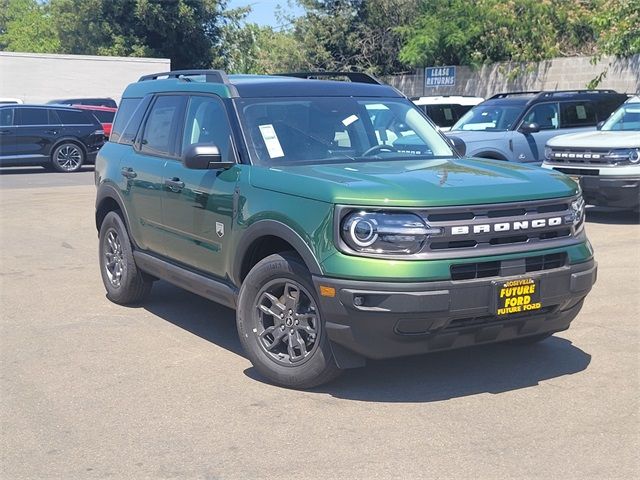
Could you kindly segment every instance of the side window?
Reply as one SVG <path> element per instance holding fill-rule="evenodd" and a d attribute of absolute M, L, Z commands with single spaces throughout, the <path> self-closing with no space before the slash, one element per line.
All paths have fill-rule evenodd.
<path fill-rule="evenodd" d="M 186 116 L 184 132 L 182 142 L 182 152 L 183 154 L 190 145 L 201 143 L 215 145 L 219 148 L 223 161 L 232 161 L 231 150 L 232 146 L 231 139 L 231 131 L 223 102 L 218 98 L 206 96 L 191 96 Z"/>
<path fill-rule="evenodd" d="M 4 109 L 0 109 L 0 126 L 4 127 L 7 126 L 12 126 L 13 124 L 13 115 L 14 109 L 12 108 L 2 108 Z"/>
<path fill-rule="evenodd" d="M 524 118 L 523 123 L 527 124 L 532 123 L 538 123 L 540 130 L 548 130 L 557 129 L 559 124 L 558 105 L 555 103 L 544 103 L 533 106 L 527 113 Z"/>
<path fill-rule="evenodd" d="M 91 119 L 86 112 L 60 109 L 56 111 L 62 124 L 67 125 L 90 125 L 94 123 Z"/>
<path fill-rule="evenodd" d="M 561 128 L 569 128 L 595 126 L 597 123 L 596 111 L 592 103 L 587 101 L 581 102 L 564 102 L 560 104 L 561 122 Z"/>
<path fill-rule="evenodd" d="M 148 116 L 145 124 L 144 131 L 141 142 L 141 151 L 153 155 L 173 155 L 175 152 L 175 142 L 176 132 L 182 121 L 182 116 L 184 109 L 185 97 L 177 95 L 169 95 L 165 96 L 159 96 L 154 103 Z"/>
<path fill-rule="evenodd" d="M 121 137 L 124 130 L 127 125 L 132 118 L 133 115 L 137 108 L 141 104 L 142 98 L 124 98 L 121 102 L 120 106 L 116 113 L 112 127 L 112 131 L 110 137 L 110 141 L 120 143 L 132 144 L 144 112 L 144 109 L 139 115 L 136 124 L 136 130 L 130 140 L 131 141 L 122 141 Z"/>
<path fill-rule="evenodd" d="M 46 108 L 21 108 L 17 110 L 17 125 L 28 126 L 32 126 L 49 125 L 48 112 Z"/>

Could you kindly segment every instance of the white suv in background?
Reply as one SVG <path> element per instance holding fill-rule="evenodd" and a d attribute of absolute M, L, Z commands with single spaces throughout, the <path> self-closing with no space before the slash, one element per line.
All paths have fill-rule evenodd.
<path fill-rule="evenodd" d="M 419 107 L 442 131 L 449 131 L 452 126 L 469 110 L 474 106 L 484 101 L 484 98 L 471 96 L 423 96 L 421 97 L 415 97 L 411 99 L 415 105 Z"/>
<path fill-rule="evenodd" d="M 628 208 L 637 210 L 640 205 L 640 96 L 636 95 L 630 98 L 620 107 L 599 127 L 598 131 L 593 131 L 557 136 L 547 142 L 543 167 L 559 171 L 569 175 L 581 185 L 585 201 L 594 205 Z"/>

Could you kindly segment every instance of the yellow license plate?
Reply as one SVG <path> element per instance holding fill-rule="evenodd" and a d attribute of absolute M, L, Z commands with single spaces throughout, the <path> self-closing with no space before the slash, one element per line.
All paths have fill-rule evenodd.
<path fill-rule="evenodd" d="M 500 316 L 530 312 L 543 308 L 540 299 L 540 284 L 539 279 L 527 278 L 522 278 L 496 284 L 496 314 Z"/>

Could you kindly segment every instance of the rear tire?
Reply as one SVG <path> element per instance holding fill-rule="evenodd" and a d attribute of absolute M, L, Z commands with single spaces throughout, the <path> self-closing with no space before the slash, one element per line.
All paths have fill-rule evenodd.
<path fill-rule="evenodd" d="M 309 271 L 296 254 L 291 252 L 268 256 L 253 267 L 245 279 L 240 290 L 237 313 L 237 327 L 241 343 L 249 359 L 258 372 L 277 385 L 297 389 L 306 389 L 331 381 L 341 373 L 335 362 L 318 305 L 317 298 Z"/>
<path fill-rule="evenodd" d="M 51 166 L 55 171 L 63 173 L 71 173 L 80 170 L 85 160 L 85 155 L 83 149 L 78 144 L 71 142 L 64 142 L 55 148 L 51 156 Z"/>
<path fill-rule="evenodd" d="M 131 243 L 126 228 L 122 219 L 116 212 L 112 211 L 105 216 L 100 228 L 99 241 L 99 253 L 101 276 L 107 292 L 107 298 L 115 303 L 122 305 L 129 305 L 138 304 L 144 300 L 151 290 L 152 284 L 152 279 L 139 269 L 135 263 Z"/>

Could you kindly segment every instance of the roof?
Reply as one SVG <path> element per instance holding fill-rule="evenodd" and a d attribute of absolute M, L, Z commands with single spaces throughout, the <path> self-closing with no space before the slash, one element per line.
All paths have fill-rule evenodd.
<path fill-rule="evenodd" d="M 122 97 L 141 97 L 150 93 L 171 92 L 190 92 L 213 93 L 223 97 L 248 98 L 287 97 L 308 97 L 312 96 L 327 97 L 333 96 L 382 97 L 404 97 L 396 89 L 390 86 L 371 82 L 350 81 L 346 82 L 341 81 L 300 78 L 282 75 L 250 75 L 240 74 L 227 76 L 224 72 L 214 71 L 194 71 L 192 75 L 178 75 L 178 78 L 157 78 L 175 73 L 170 72 L 142 77 L 140 81 L 129 85 L 125 91 Z"/>
<path fill-rule="evenodd" d="M 42 108 L 49 109 L 53 108 L 55 109 L 74 110 L 78 110 L 78 108 L 67 105 L 61 104 L 0 104 L 0 108 L 4 108 L 8 107 L 15 108 Z"/>

